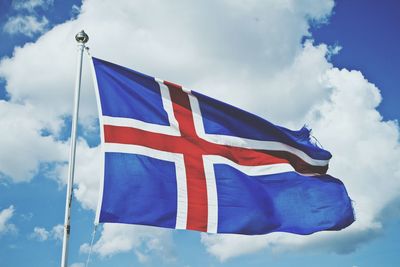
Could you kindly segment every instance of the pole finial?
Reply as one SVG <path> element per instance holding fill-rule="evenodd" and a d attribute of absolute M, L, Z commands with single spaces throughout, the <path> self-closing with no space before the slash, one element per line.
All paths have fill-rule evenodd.
<path fill-rule="evenodd" d="M 89 36 L 83 31 L 85 30 L 81 30 L 80 32 L 75 35 L 75 40 L 79 43 L 84 44 L 88 42 L 89 38 Z"/>

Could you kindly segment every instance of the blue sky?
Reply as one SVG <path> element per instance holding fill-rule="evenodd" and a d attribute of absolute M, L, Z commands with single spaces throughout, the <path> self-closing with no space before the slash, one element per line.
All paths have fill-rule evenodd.
<path fill-rule="evenodd" d="M 295 128 L 307 123 L 312 127 L 317 138 L 334 155 L 330 172 L 344 181 L 355 204 L 357 222 L 346 231 L 312 236 L 274 235 L 245 239 L 238 237 L 205 236 L 195 232 L 162 230 L 151 228 L 100 227 L 97 233 L 91 266 L 347 266 L 351 267 L 396 266 L 400 260 L 400 205 L 400 152 L 399 127 L 395 121 L 400 119 L 400 83 L 399 18 L 400 4 L 395 0 L 373 1 L 352 0 L 328 1 L 269 1 L 251 1 L 244 6 L 240 0 L 217 4 L 205 3 L 146 4 L 139 1 L 105 1 L 101 4 L 87 1 L 29 0 L 31 1 L 0 1 L 0 125 L 3 130 L 0 148 L 0 261 L 6 266 L 54 266 L 59 264 L 61 253 L 60 226 L 64 218 L 65 190 L 64 186 L 76 59 L 74 34 L 83 28 L 91 35 L 89 45 L 93 55 L 160 77 L 174 81 L 247 109 L 280 124 Z M 96 158 L 99 137 L 89 67 L 84 65 L 80 136 L 77 176 L 72 211 L 72 228 L 69 263 L 75 267 L 84 266 L 87 256 L 84 244 L 90 242 L 97 193 Z"/>

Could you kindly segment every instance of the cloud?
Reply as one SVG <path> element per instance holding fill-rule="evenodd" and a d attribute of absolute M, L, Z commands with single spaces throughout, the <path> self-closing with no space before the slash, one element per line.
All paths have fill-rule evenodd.
<path fill-rule="evenodd" d="M 151 227 L 119 224 L 105 224 L 100 238 L 94 245 L 92 251 L 103 257 L 108 257 L 120 253 L 132 251 L 138 256 L 139 261 L 146 262 L 149 255 L 156 255 L 167 261 L 174 261 L 175 259 L 174 253 L 172 249 L 173 247 L 172 234 L 171 230 Z M 80 248 L 81 253 L 88 253 L 90 248 L 89 244 L 85 243 Z"/>
<path fill-rule="evenodd" d="M 81 11 L 79 6 L 78 6 L 74 4 L 71 9 L 71 15 L 74 17 L 80 14 Z"/>
<path fill-rule="evenodd" d="M 35 227 L 33 232 L 30 237 L 35 239 L 39 241 L 45 241 L 49 238 L 49 234 L 50 234 L 45 228 L 37 227 Z"/>
<path fill-rule="evenodd" d="M 63 236 L 64 226 L 60 224 L 56 225 L 52 228 L 51 233 L 53 239 L 56 240 L 62 241 Z"/>
<path fill-rule="evenodd" d="M 25 16 L 19 15 L 18 16 L 10 17 L 4 25 L 3 30 L 7 33 L 12 35 L 17 34 L 22 34 L 31 37 L 36 34 L 44 33 L 47 29 L 49 22 L 47 18 L 43 16 L 39 20 L 37 17 L 29 15 Z"/>
<path fill-rule="evenodd" d="M 27 36 L 32 37 L 37 34 L 41 34 L 48 30 L 49 24 L 48 19 L 44 16 L 40 17 L 35 10 L 40 9 L 45 10 L 52 6 L 55 0 L 22 0 L 20 1 L 13 1 L 12 6 L 19 14 L 15 16 L 9 17 L 7 21 L 3 27 L 3 31 L 11 35 L 22 34 Z"/>
<path fill-rule="evenodd" d="M 0 236 L 6 233 L 12 232 L 16 232 L 17 230 L 17 229 L 14 224 L 12 224 L 9 222 L 13 216 L 15 210 L 13 206 L 12 205 L 8 208 L 4 209 L 0 211 Z"/>
<path fill-rule="evenodd" d="M 15 10 L 25 10 L 29 12 L 30 13 L 34 12 L 37 8 L 47 9 L 54 4 L 54 0 L 15 0 L 17 1 L 13 1 L 13 5 L 12 5 Z"/>
<path fill-rule="evenodd" d="M 217 235 L 201 234 L 201 241 L 206 248 L 209 253 L 217 257 L 220 261 L 224 261 L 228 259 L 233 257 L 251 253 L 258 251 L 263 248 L 267 247 L 269 243 L 267 239 L 263 236 L 248 236 L 226 235 Z M 275 234 L 274 232 L 270 237 Z"/>
<path fill-rule="evenodd" d="M 67 160 L 67 154 L 68 148 L 66 143 L 62 142 L 57 142 L 53 136 L 43 136 L 40 131 L 45 127 L 46 123 L 41 122 L 39 118 L 35 117 L 34 108 L 30 105 L 22 105 L 0 100 L 0 125 L 8 131 L 2 133 L 2 137 L 0 140 L 0 146 L 2 149 L 2 153 L 0 153 L 0 172 L 11 179 L 16 182 L 29 181 L 33 176 L 37 174 L 40 168 L 40 164 L 46 162 L 62 162 Z M 53 123 L 57 124 L 57 118 Z"/>
<path fill-rule="evenodd" d="M 0 171 L 13 182 L 28 181 L 42 169 L 43 164 L 54 166 L 54 173 L 47 173 L 64 185 L 66 177 L 66 163 L 69 149 L 65 137 L 66 119 L 71 115 L 76 58 L 76 45 L 73 40 L 74 34 L 84 28 L 90 35 L 91 54 L 165 79 L 183 84 L 187 87 L 220 99 L 260 115 L 276 123 L 299 129 L 306 121 L 313 129 L 313 133 L 324 146 L 334 154 L 329 172 L 344 181 L 354 202 L 357 220 L 351 227 L 341 232 L 316 234 L 306 237 L 280 233 L 253 237 L 245 237 L 230 235 L 201 235 L 201 241 L 208 252 L 222 260 L 265 249 L 278 252 L 313 248 L 347 254 L 382 232 L 383 209 L 399 195 L 399 129 L 396 122 L 383 120 L 377 110 L 381 97 L 378 89 L 359 72 L 335 68 L 329 61 L 330 55 L 340 52 L 339 48 L 313 44 L 312 40 L 301 42 L 305 37 L 311 39 L 309 29 L 311 21 L 323 22 L 332 13 L 333 1 L 238 1 L 209 1 L 193 2 L 135 1 L 121 0 L 118 5 L 113 1 L 84 1 L 77 18 L 56 26 L 41 36 L 37 41 L 15 49 L 12 57 L 0 60 L 0 76 L 5 79 L 9 101 L 0 101 L 0 124 L 10 130 L 2 134 L 0 161 Z M 101 256 L 107 257 L 123 252 L 133 251 L 141 261 L 147 261 L 152 254 L 169 255 L 174 245 L 170 231 L 138 226 L 105 225 L 93 251 Z M 80 140 L 78 146 L 75 196 L 84 208 L 92 209 L 96 208 L 99 174 L 99 148 L 90 146 L 85 140 Z M 80 122 L 83 129 L 92 129 L 97 110 L 86 57 L 81 98 Z M 82 252 L 88 251 L 86 244 L 81 247 Z"/>
<path fill-rule="evenodd" d="M 61 241 L 63 237 L 63 229 L 64 229 L 63 225 L 59 224 L 57 225 L 55 225 L 52 229 L 48 230 L 44 229 L 46 228 L 39 227 L 35 227 L 33 231 L 30 235 L 29 237 L 38 241 L 45 241 L 50 239 L 57 240 Z"/>
<path fill-rule="evenodd" d="M 86 264 L 82 263 L 77 262 L 79 263 L 74 263 L 71 265 L 69 266 L 72 267 L 84 267 L 85 265 Z"/>
<path fill-rule="evenodd" d="M 263 99 L 279 99 L 279 101 L 271 101 L 266 105 L 260 106 L 258 112 L 266 114 L 275 121 L 282 121 L 292 128 L 300 128 L 304 122 L 304 118 L 311 107 L 327 98 L 331 92 L 331 88 L 324 85 L 324 75 L 333 65 L 326 60 L 326 56 L 332 51 L 325 44 L 314 46 L 310 39 L 304 43 L 303 49 L 293 60 L 291 64 L 280 70 L 281 71 L 269 79 L 264 80 L 265 86 L 269 90 L 262 90 L 257 96 Z"/>
<path fill-rule="evenodd" d="M 99 191 L 99 179 L 101 171 L 100 169 L 101 155 L 100 147 L 90 148 L 85 141 L 81 141 L 77 148 L 77 156 L 76 160 L 77 164 L 76 169 L 76 175 L 75 182 L 77 186 L 74 190 L 74 195 L 78 200 L 84 208 L 89 209 L 95 210 L 97 206 L 97 203 Z"/>

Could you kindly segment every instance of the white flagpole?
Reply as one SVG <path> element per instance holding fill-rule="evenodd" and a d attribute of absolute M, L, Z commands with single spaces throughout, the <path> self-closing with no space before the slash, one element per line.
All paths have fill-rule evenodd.
<path fill-rule="evenodd" d="M 75 165 L 76 142 L 77 128 L 77 124 L 79 108 L 79 101 L 81 82 L 82 70 L 82 66 L 83 52 L 85 48 L 85 44 L 89 38 L 87 34 L 83 30 L 76 34 L 75 38 L 78 43 L 78 65 L 75 85 L 74 104 L 73 116 L 72 120 L 71 139 L 69 161 L 68 179 L 66 196 L 65 217 L 64 224 L 63 243 L 62 252 L 61 267 L 67 267 L 68 255 L 68 247 L 70 232 L 70 214 L 72 195 L 72 191 L 74 175 Z"/>

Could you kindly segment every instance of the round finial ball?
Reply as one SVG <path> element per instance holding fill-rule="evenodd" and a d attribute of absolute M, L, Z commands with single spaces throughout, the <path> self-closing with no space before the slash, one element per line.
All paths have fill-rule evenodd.
<path fill-rule="evenodd" d="M 75 38 L 78 43 L 80 43 L 84 44 L 88 42 L 89 38 L 89 37 L 83 30 L 81 31 L 75 35 Z"/>

